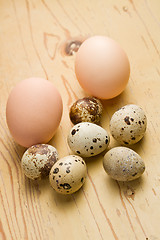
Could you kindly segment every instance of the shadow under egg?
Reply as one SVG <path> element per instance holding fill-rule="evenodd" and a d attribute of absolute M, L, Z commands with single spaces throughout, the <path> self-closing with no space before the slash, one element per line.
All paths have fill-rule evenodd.
<path fill-rule="evenodd" d="M 104 109 L 108 110 L 106 111 L 110 110 L 108 111 L 112 110 L 113 113 L 124 105 L 129 104 L 127 103 L 128 101 L 128 89 L 126 88 L 122 93 L 115 97 L 110 99 L 101 99 L 101 101 L 103 105 Z"/>
<path fill-rule="evenodd" d="M 106 191 L 109 191 L 107 190 L 108 188 L 113 189 L 113 192 L 118 190 L 119 189 L 119 191 L 125 192 L 127 188 L 128 189 L 134 189 L 134 193 L 139 191 L 143 188 L 144 188 L 146 183 L 145 178 L 145 171 L 141 176 L 136 179 L 129 181 L 119 181 L 112 178 L 106 173 L 106 176 L 104 176 L 104 180 L 103 181 L 106 185 Z M 118 186 L 118 189 L 117 188 Z"/>
<path fill-rule="evenodd" d="M 130 148 L 139 154 L 140 154 L 141 151 L 142 153 L 142 149 L 145 144 L 146 141 L 145 136 L 141 139 L 141 140 L 136 143 L 132 145 L 127 146 Z"/>
<path fill-rule="evenodd" d="M 67 208 L 72 205 L 75 204 L 76 199 L 78 199 L 79 202 L 82 197 L 83 199 L 83 185 L 80 189 L 73 193 L 69 194 L 64 194 L 57 192 L 51 187 L 50 191 L 51 195 L 51 199 L 52 197 L 56 203 L 56 205 L 58 209 L 62 209 Z"/>

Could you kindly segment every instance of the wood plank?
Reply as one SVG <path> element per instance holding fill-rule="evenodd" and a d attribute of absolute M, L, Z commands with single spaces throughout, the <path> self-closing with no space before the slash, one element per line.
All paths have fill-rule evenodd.
<path fill-rule="evenodd" d="M 0 141 L 0 239 L 26 239 L 86 240 L 90 239 L 139 240 L 145 239 L 156 240 L 160 239 L 160 230 L 159 226 L 160 214 L 159 202 L 160 198 L 160 169 L 159 162 L 160 152 L 159 148 L 160 142 L 160 112 L 159 108 L 160 96 L 160 2 L 155 0 L 124 0 L 93 1 L 59 0 L 0 0 Z M 21 80 L 33 76 L 43 77 L 54 83 L 61 93 L 64 105 L 63 117 L 59 128 L 50 143 L 56 147 L 61 157 L 71 154 L 66 139 L 72 125 L 69 119 L 68 111 L 72 103 L 79 98 L 87 95 L 80 87 L 75 77 L 74 66 L 75 54 L 68 56 L 65 52 L 67 44 L 76 40 L 82 41 L 89 36 L 98 34 L 106 35 L 115 39 L 123 46 L 129 58 L 131 66 L 131 74 L 128 86 L 121 95 L 111 100 L 103 100 L 104 111 L 101 125 L 109 131 L 109 121 L 113 113 L 120 107 L 129 103 L 133 103 L 143 106 L 148 118 L 148 126 L 146 134 L 143 140 L 131 147 L 142 156 L 146 165 L 146 171 L 140 179 L 128 183 L 112 181 L 104 171 L 102 166 L 103 154 L 86 161 L 88 168 L 88 174 L 86 182 L 81 190 L 69 196 L 60 196 L 51 188 L 47 179 L 40 181 L 32 181 L 26 178 L 22 173 L 20 165 L 20 160 L 25 149 L 14 142 L 10 134 L 6 123 L 5 114 L 6 103 L 9 93 L 13 86 Z M 119 145 L 112 137 L 109 148 Z"/>

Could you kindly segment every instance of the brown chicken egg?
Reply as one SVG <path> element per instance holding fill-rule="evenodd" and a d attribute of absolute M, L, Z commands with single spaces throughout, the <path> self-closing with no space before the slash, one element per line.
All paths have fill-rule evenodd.
<path fill-rule="evenodd" d="M 17 143 L 25 147 L 29 147 L 36 144 L 41 143 L 46 143 L 52 138 L 56 131 L 59 125 L 61 119 L 62 113 L 62 100 L 60 95 L 58 91 L 51 82 L 41 78 L 30 78 L 22 81 L 17 84 L 12 90 L 10 94 L 7 102 L 6 111 L 6 118 L 9 129 L 13 137 Z"/>
<path fill-rule="evenodd" d="M 76 76 L 82 88 L 88 93 L 98 98 L 103 99 L 109 99 L 115 97 L 121 93 L 125 88 L 128 82 L 130 74 L 130 66 L 128 58 L 126 54 L 119 44 L 114 40 L 105 36 L 93 36 L 84 41 L 80 47 L 76 55 L 75 64 L 75 70 Z"/>

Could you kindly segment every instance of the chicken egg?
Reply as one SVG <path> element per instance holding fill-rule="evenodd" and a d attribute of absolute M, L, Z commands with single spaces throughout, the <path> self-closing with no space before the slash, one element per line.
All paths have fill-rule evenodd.
<path fill-rule="evenodd" d="M 105 36 L 93 36 L 84 41 L 80 47 L 76 55 L 75 64 L 75 70 L 76 76 L 82 88 L 88 93 L 98 98 L 103 99 L 109 99 L 115 97 L 121 93 L 125 88 L 128 82 L 130 74 L 130 66 L 128 58 L 125 52 L 117 42 L 112 39 Z"/>
<path fill-rule="evenodd" d="M 30 78 L 22 81 L 17 84 L 12 90 L 10 94 L 7 102 L 6 111 L 6 118 L 9 130 L 10 130 L 11 134 L 17 143 L 25 147 L 29 147 L 36 144 L 41 143 L 46 143 L 52 138 L 56 131 L 59 125 L 61 119 L 63 106 L 61 97 L 58 91 L 51 82 L 41 78 Z"/>

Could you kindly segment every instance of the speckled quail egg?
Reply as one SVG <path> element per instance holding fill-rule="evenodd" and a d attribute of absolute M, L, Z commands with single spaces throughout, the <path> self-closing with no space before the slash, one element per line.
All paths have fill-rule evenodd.
<path fill-rule="evenodd" d="M 53 188 L 59 193 L 66 194 L 70 194 L 75 192 L 81 188 L 85 181 L 87 174 L 87 168 L 85 162 L 80 156 L 74 155 L 68 155 L 70 156 L 66 156 L 57 161 L 51 169 L 49 176 L 50 183 Z"/>
<path fill-rule="evenodd" d="M 134 151 L 126 147 L 115 147 L 108 151 L 104 156 L 103 165 L 106 172 L 110 177 L 116 180 L 121 181 L 130 181 L 136 179 L 142 175 L 145 170 L 145 166 L 144 162 L 140 156 Z"/>
<path fill-rule="evenodd" d="M 110 139 L 110 138 L 106 130 L 99 126 L 95 124 L 87 122 L 81 122 L 83 123 L 76 124 L 71 130 L 68 136 L 68 144 L 71 149 L 74 153 L 79 155 L 83 157 L 89 157 L 94 156 L 100 153 L 106 149 L 109 143 Z"/>
<path fill-rule="evenodd" d="M 71 120 L 73 124 L 76 124 L 82 122 L 91 122 L 99 125 L 102 114 L 103 108 L 103 107 L 99 99 L 98 99 L 94 97 L 85 97 L 83 98 L 78 100 L 71 106 L 69 114 Z"/>
<path fill-rule="evenodd" d="M 53 146 L 46 144 L 38 144 L 32 146 L 26 150 L 22 157 L 21 164 L 22 169 L 25 175 L 29 178 L 34 180 L 36 179 L 40 179 L 49 175 L 49 173 L 51 168 L 55 163 L 58 159 L 58 154 L 56 148 L 53 147 Z"/>
<path fill-rule="evenodd" d="M 129 104 L 121 108 L 113 114 L 113 115 L 110 122 L 110 130 L 112 135 L 116 140 L 122 144 L 127 145 L 135 144 L 136 143 L 141 140 L 145 133 L 147 124 L 147 119 L 145 114 L 142 108 L 139 106 L 133 104 Z"/>

